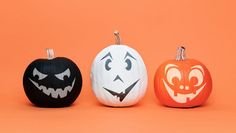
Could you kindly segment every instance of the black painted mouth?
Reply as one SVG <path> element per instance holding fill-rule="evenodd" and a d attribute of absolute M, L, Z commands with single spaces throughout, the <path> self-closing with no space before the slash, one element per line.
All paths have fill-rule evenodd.
<path fill-rule="evenodd" d="M 126 89 L 125 88 L 125 92 L 122 92 L 118 93 L 110 90 L 104 87 L 102 87 L 112 95 L 119 98 L 119 100 L 121 103 L 124 99 L 132 89 L 137 83 L 139 80 L 139 79 L 132 84 Z"/>

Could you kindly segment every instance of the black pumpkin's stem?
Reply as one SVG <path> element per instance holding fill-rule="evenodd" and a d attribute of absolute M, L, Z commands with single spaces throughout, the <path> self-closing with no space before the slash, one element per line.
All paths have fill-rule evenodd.
<path fill-rule="evenodd" d="M 49 48 L 46 49 L 47 53 L 47 57 L 49 60 L 54 58 L 54 50 Z"/>
<path fill-rule="evenodd" d="M 120 39 L 119 31 L 115 31 L 114 33 L 115 37 L 115 44 L 120 45 L 121 43 L 121 37 Z"/>
<path fill-rule="evenodd" d="M 178 46 L 177 53 L 176 60 L 181 61 L 181 60 L 185 60 L 186 56 L 185 55 L 185 47 L 181 46 L 179 48 Z"/>

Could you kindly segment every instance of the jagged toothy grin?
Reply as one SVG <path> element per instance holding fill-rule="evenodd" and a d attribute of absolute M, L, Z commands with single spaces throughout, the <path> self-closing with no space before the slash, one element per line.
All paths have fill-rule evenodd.
<path fill-rule="evenodd" d="M 136 81 L 127 88 L 122 92 L 118 93 L 108 89 L 104 87 L 103 88 L 108 92 L 115 97 L 116 97 L 121 103 L 124 99 L 132 89 L 137 83 L 139 80 L 139 79 Z"/>
<path fill-rule="evenodd" d="M 202 91 L 206 84 L 206 83 L 194 93 L 186 94 L 182 94 L 174 92 L 167 84 L 163 79 L 163 81 L 164 85 L 167 91 L 170 96 L 175 102 L 182 103 L 187 103 L 187 102 L 192 100 L 193 99 Z"/>
<path fill-rule="evenodd" d="M 64 89 L 60 88 L 55 88 L 57 89 L 52 88 L 48 88 L 42 85 L 40 85 L 36 82 L 29 78 L 29 79 L 34 85 L 35 86 L 45 94 L 49 96 L 51 95 L 52 98 L 62 98 L 66 97 L 69 92 L 71 92 L 74 86 L 75 80 L 76 80 L 75 77 L 72 83 L 71 86 L 66 86 Z"/>

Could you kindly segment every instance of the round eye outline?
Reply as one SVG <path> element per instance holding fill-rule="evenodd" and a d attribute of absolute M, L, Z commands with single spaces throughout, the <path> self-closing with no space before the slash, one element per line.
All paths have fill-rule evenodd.
<path fill-rule="evenodd" d="M 127 65 L 126 68 L 127 71 L 130 71 L 132 67 L 132 63 L 130 59 L 126 59 L 125 61 Z"/>
<path fill-rule="evenodd" d="M 64 77 L 67 76 L 69 78 L 71 74 L 70 69 L 68 68 L 63 72 L 58 74 L 54 74 L 56 75 L 54 76 L 60 80 L 64 80 Z"/>
<path fill-rule="evenodd" d="M 45 74 L 44 74 L 40 72 L 35 68 L 34 67 L 33 74 L 34 78 L 36 76 L 38 76 L 38 80 L 41 80 L 47 77 L 49 75 Z"/>
<path fill-rule="evenodd" d="M 193 86 L 197 87 L 195 86 L 200 86 L 203 82 L 204 81 L 204 77 L 203 73 L 200 69 L 196 68 L 195 68 L 191 70 L 189 74 L 189 81 L 192 80 L 190 79 L 194 77 L 197 78 L 197 83 Z"/>
<path fill-rule="evenodd" d="M 105 69 L 108 71 L 112 70 L 110 69 L 112 68 L 108 65 L 113 61 L 111 59 L 107 59 L 105 62 Z"/>
<path fill-rule="evenodd" d="M 172 85 L 174 85 L 173 81 L 172 83 L 173 78 L 175 78 L 175 77 L 179 79 L 180 82 L 182 75 L 181 77 L 181 73 L 179 69 L 175 67 L 172 67 L 171 69 L 170 67 L 166 73 L 166 77 L 168 82 Z"/>

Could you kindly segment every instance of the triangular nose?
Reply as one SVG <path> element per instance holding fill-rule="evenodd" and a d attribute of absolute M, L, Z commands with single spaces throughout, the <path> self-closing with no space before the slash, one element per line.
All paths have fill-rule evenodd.
<path fill-rule="evenodd" d="M 117 75 L 113 81 L 119 80 L 124 83 L 122 79 L 121 79 L 119 75 Z"/>

